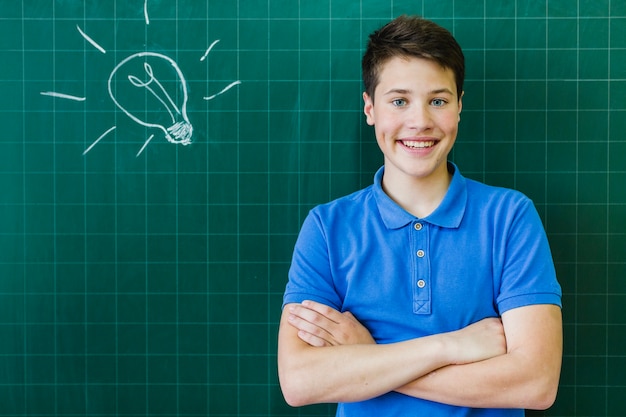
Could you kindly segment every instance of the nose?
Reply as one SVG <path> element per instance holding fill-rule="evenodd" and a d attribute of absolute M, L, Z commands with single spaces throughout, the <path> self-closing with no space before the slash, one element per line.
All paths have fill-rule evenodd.
<path fill-rule="evenodd" d="M 420 104 L 413 104 L 407 114 L 407 120 L 406 122 L 408 127 L 415 130 L 419 132 L 431 129 L 433 126 L 433 120 L 431 112 L 429 106 Z"/>

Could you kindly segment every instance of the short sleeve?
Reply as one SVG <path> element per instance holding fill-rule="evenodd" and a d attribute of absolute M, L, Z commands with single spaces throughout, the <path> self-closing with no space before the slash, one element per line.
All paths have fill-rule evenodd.
<path fill-rule="evenodd" d="M 289 278 L 283 298 L 283 306 L 290 303 L 299 303 L 305 300 L 312 300 L 328 305 L 338 310 L 341 309 L 342 301 L 334 289 L 333 279 L 331 271 L 329 254 L 326 234 L 319 216 L 314 209 L 308 215 L 304 221 L 295 245 L 291 266 L 289 272 Z"/>
<path fill-rule="evenodd" d="M 561 306 L 561 288 L 557 280 L 553 261 L 547 237 L 539 216 L 531 200 L 524 196 L 515 206 L 509 228 L 506 232 L 502 273 L 500 280 L 499 292 L 496 298 L 498 309 L 501 314 L 508 310 L 519 307 L 536 304 L 552 304 Z"/>

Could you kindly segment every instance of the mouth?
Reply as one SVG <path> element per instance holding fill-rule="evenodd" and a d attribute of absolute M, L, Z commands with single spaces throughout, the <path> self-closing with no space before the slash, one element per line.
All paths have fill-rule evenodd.
<path fill-rule="evenodd" d="M 433 140 L 401 140 L 400 143 L 406 147 L 410 149 L 426 149 L 434 147 L 438 142 L 439 141 Z"/>

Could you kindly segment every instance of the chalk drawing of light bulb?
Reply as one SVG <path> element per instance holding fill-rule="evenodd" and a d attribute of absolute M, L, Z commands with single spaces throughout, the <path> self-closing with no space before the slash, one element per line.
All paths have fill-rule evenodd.
<path fill-rule="evenodd" d="M 108 90 L 111 98 L 117 107 L 138 124 L 151 128 L 161 129 L 168 142 L 176 144 L 187 145 L 191 143 L 193 128 L 187 115 L 187 105 L 188 95 L 186 81 L 177 63 L 167 56 L 153 52 L 141 52 L 129 56 L 120 62 L 112 71 L 108 80 Z"/>
<path fill-rule="evenodd" d="M 187 145 L 191 143 L 194 129 L 187 115 L 187 106 L 188 94 L 186 81 L 177 63 L 167 56 L 154 52 L 140 52 L 129 56 L 115 66 L 108 79 L 108 92 L 114 104 L 136 123 L 147 127 L 160 129 L 169 143 Z M 54 91 L 41 91 L 40 95 L 80 102 L 88 100 L 86 96 Z M 107 54 L 107 50 L 83 30 L 80 26 L 76 25 L 76 29 L 86 41 L 103 54 Z M 88 153 L 105 138 L 118 128 L 113 124 L 84 150 L 83 155 Z M 206 101 L 214 100 L 242 82 L 238 80 L 231 83 L 218 92 L 202 98 Z M 220 40 L 214 41 L 200 58 L 201 62 L 206 60 L 210 52 Z M 152 132 L 138 152 L 136 156 L 140 155 L 156 135 Z M 148 0 L 144 0 L 144 14 L 146 26 L 150 24 L 148 13 Z"/>

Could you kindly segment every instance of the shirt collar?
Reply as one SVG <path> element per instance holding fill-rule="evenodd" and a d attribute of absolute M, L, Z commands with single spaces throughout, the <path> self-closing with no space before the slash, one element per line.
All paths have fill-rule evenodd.
<path fill-rule="evenodd" d="M 458 228 L 464 215 L 467 201 L 467 194 L 466 181 L 454 163 L 448 162 L 448 168 L 453 174 L 449 188 L 443 200 L 437 209 L 424 219 L 419 219 L 437 226 L 448 228 Z M 407 212 L 390 198 L 382 189 L 382 179 L 384 171 L 384 165 L 375 174 L 373 189 L 374 195 L 379 212 L 386 227 L 390 229 L 397 229 L 405 226 L 417 220 L 418 218 Z"/>

